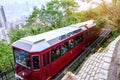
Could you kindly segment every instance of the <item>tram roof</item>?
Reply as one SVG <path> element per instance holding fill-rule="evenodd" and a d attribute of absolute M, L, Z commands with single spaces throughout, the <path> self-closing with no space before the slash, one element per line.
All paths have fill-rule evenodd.
<path fill-rule="evenodd" d="M 89 28 L 93 26 L 94 24 L 95 26 L 94 21 L 95 20 L 90 20 L 85 22 L 75 24 L 65 27 L 50 31 L 40 34 L 26 37 L 22 38 L 14 43 L 13 42 L 13 46 L 19 48 L 30 52 L 41 51 L 51 46 L 52 45 L 53 45 L 61 41 L 63 39 L 60 39 L 62 36 L 70 34 L 68 35 L 71 36 L 75 34 L 72 34 L 73 32 L 79 30 L 79 31 L 83 31 L 87 29 L 83 26 L 85 25 Z"/>

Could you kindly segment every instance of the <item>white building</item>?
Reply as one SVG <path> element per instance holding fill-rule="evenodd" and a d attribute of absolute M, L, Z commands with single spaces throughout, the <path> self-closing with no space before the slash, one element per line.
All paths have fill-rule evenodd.
<path fill-rule="evenodd" d="M 0 28 L 7 28 L 7 22 L 6 17 L 4 11 L 3 6 L 0 6 Z"/>
<path fill-rule="evenodd" d="M 2 4 L 1 6 L 0 4 L 0 41 L 3 40 L 7 41 L 8 42 L 9 42 L 8 38 L 8 34 L 7 23 L 6 17 L 4 11 Z"/>
<path fill-rule="evenodd" d="M 21 28 L 25 25 L 26 21 L 24 20 L 19 20 L 12 23 L 12 28 L 15 29 L 23 29 Z"/>

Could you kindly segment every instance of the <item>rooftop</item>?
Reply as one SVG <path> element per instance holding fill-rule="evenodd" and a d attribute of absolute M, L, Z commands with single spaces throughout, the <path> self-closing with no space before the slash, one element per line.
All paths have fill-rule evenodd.
<path fill-rule="evenodd" d="M 73 35 L 78 33 L 78 32 L 86 30 L 87 29 L 83 26 L 85 25 L 89 28 L 95 25 L 94 20 L 90 20 L 85 22 L 79 23 L 65 27 L 58 29 L 50 31 L 40 34 L 32 36 L 30 36 L 22 38 L 14 43 L 13 44 L 14 47 L 19 47 L 17 48 L 26 49 L 24 50 L 32 52 L 36 51 L 40 51 L 45 49 L 51 46 L 52 45 L 53 45 L 71 36 L 73 36 Z M 65 36 L 65 38 L 63 39 L 60 38 L 62 37 Z M 29 50 L 28 48 L 29 46 Z"/>

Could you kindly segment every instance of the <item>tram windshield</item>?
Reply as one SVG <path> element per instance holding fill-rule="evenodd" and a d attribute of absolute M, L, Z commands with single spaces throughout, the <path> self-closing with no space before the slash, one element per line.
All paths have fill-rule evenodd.
<path fill-rule="evenodd" d="M 14 49 L 14 54 L 16 63 L 20 64 L 20 65 L 25 67 L 29 69 L 30 69 L 30 58 L 29 53 L 22 50 Z"/>

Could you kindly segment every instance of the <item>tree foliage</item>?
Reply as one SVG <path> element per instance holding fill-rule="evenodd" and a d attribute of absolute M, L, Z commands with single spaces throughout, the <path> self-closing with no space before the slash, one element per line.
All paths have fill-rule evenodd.
<path fill-rule="evenodd" d="M 13 60 L 12 54 L 12 50 L 11 46 L 3 41 L 0 41 L 0 72 L 3 71 L 5 71 L 5 67 L 9 66 L 9 64 L 5 63 L 6 60 L 11 59 Z"/>
<path fill-rule="evenodd" d="M 73 0 L 52 0 L 46 4 L 46 7 L 42 7 L 40 10 L 36 9 L 35 8 L 32 14 L 29 18 L 28 20 L 29 24 L 34 23 L 36 18 L 37 18 L 38 21 L 39 19 L 39 24 L 42 26 L 46 27 L 50 26 L 51 27 L 59 27 L 57 28 L 62 27 L 76 22 L 72 20 L 75 20 L 74 16 L 74 12 L 77 8 L 77 3 Z"/>
<path fill-rule="evenodd" d="M 10 36 L 11 41 L 12 43 L 17 40 L 23 37 L 30 35 L 34 35 L 47 31 L 62 27 L 72 24 L 77 22 L 77 17 L 76 17 L 74 12 L 77 8 L 78 5 L 77 4 L 74 0 L 52 0 L 46 4 L 46 7 L 42 7 L 41 9 L 35 8 L 34 9 L 34 10 L 30 16 L 29 17 L 27 21 L 27 23 L 25 27 L 23 28 L 25 29 L 17 30 L 12 30 Z"/>
<path fill-rule="evenodd" d="M 10 38 L 11 43 L 12 43 L 17 40 L 25 36 L 26 32 L 26 31 L 22 29 L 16 30 L 17 29 L 12 29 L 12 31 L 11 31 L 9 36 Z"/>
<path fill-rule="evenodd" d="M 108 25 L 106 24 L 108 23 L 106 18 L 100 17 L 96 19 L 96 27 L 98 28 L 102 28 Z"/>
<path fill-rule="evenodd" d="M 27 24 L 24 29 L 20 30 L 14 30 L 12 31 L 10 36 L 11 40 L 11 42 L 13 42 L 23 37 L 30 35 L 34 35 L 47 31 L 62 27 L 72 24 L 83 21 L 86 21 L 92 19 L 97 19 L 101 16 L 103 16 L 102 18 L 106 16 L 108 12 L 108 7 L 105 2 L 104 2 L 97 7 L 96 8 L 87 10 L 88 11 L 75 12 L 76 9 L 77 11 L 78 5 L 74 0 L 52 0 L 46 4 L 46 7 L 42 7 L 41 9 L 36 8 L 35 7 L 33 12 L 30 16 L 27 21 L 28 26 Z M 101 20 L 100 20 L 98 21 L 103 21 Z"/>
<path fill-rule="evenodd" d="M 32 13 L 29 17 L 27 21 L 31 26 L 31 22 L 32 23 L 36 20 L 37 16 L 39 13 L 39 9 L 35 7 Z"/>
<path fill-rule="evenodd" d="M 110 7 L 109 8 L 109 13 L 108 17 L 109 15 L 110 24 L 114 26 L 119 33 L 120 31 L 119 32 L 120 29 L 120 8 L 119 10 L 120 6 L 120 1 L 118 0 L 113 0 L 112 6 Z"/>
<path fill-rule="evenodd" d="M 46 7 L 43 6 L 41 9 L 36 8 L 35 7 L 33 12 L 30 16 L 27 21 L 28 22 L 26 23 L 31 25 L 26 25 L 24 29 L 20 30 L 16 30 L 12 31 L 10 37 L 12 42 L 13 42 L 21 38 L 22 37 L 30 35 L 34 35 L 47 31 L 62 27 L 79 22 L 84 21 L 90 20 L 91 19 L 98 20 L 99 24 L 98 22 L 97 24 L 102 27 L 103 26 L 107 24 L 105 23 L 110 23 L 108 24 L 115 26 L 119 31 L 120 22 L 119 24 L 120 18 L 120 9 L 119 11 L 120 1 L 118 0 L 113 0 L 113 3 L 109 4 L 108 4 L 103 0 L 102 4 L 98 4 L 98 7 L 84 11 L 79 12 L 75 12 L 76 9 L 77 11 L 78 4 L 73 0 L 52 0 L 46 4 Z"/>

